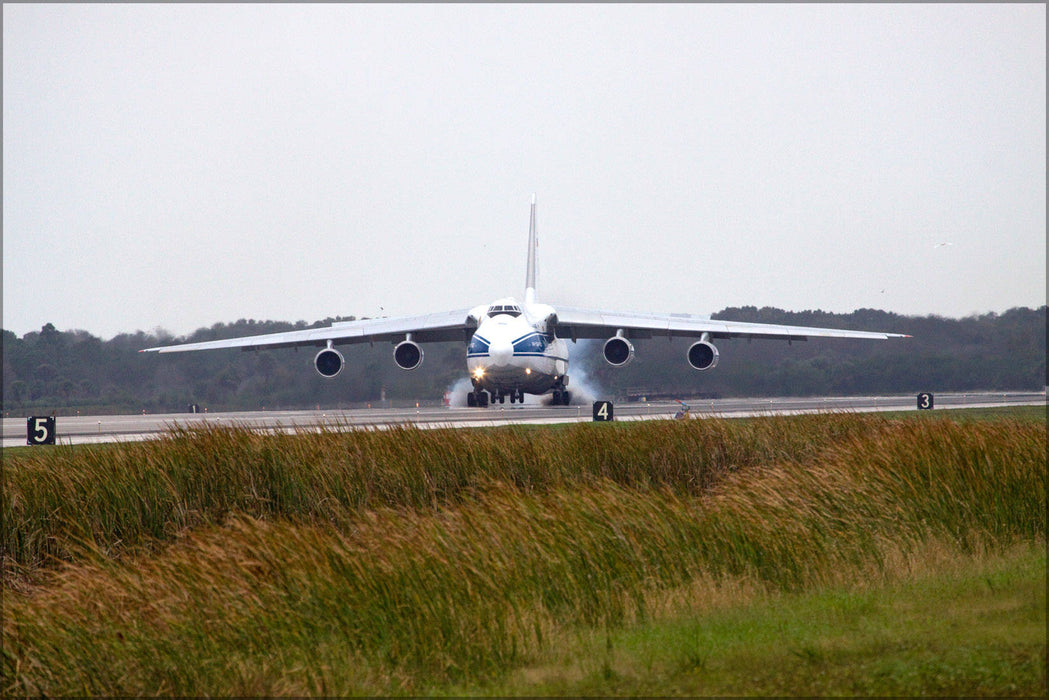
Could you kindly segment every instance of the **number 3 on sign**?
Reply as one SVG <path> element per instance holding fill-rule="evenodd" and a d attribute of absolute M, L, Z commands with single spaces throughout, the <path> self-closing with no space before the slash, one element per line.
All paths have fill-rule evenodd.
<path fill-rule="evenodd" d="M 27 444 L 32 445 L 51 445 L 55 444 L 56 430 L 56 421 L 54 416 L 35 416 L 28 419 L 27 432 Z"/>
<path fill-rule="evenodd" d="M 924 392 L 917 395 L 917 408 L 920 410 L 928 410 L 933 409 L 934 403 L 933 395 L 930 393 Z"/>

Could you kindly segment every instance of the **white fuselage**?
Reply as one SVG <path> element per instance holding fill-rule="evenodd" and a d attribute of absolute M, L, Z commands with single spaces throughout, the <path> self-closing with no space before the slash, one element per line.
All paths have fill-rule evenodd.
<path fill-rule="evenodd" d="M 519 305 L 512 299 L 502 299 L 474 312 L 479 324 L 467 349 L 467 366 L 475 387 L 490 392 L 494 395 L 518 393 L 542 394 L 563 385 L 568 366 L 568 347 L 564 340 L 556 338 L 546 327 L 545 320 L 553 311 L 549 307 L 538 305 Z"/>

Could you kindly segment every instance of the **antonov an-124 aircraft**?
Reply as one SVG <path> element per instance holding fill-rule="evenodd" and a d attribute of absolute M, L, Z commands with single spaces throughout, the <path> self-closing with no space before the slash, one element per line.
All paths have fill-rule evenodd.
<path fill-rule="evenodd" d="M 681 314 L 657 314 L 603 311 L 538 303 L 536 285 L 536 205 L 534 195 L 531 204 L 526 280 L 523 303 L 509 297 L 473 308 L 418 316 L 390 317 L 334 323 L 328 327 L 146 349 L 142 351 L 163 353 L 230 348 L 252 349 L 309 346 L 321 347 L 313 360 L 317 371 L 328 379 L 338 376 L 346 361 L 336 346 L 379 341 L 394 343 L 393 359 L 403 370 L 414 370 L 423 363 L 423 343 L 461 340 L 466 346 L 466 363 L 474 389 L 468 396 L 468 406 L 485 407 L 491 402 L 523 402 L 525 394 L 552 394 L 553 405 L 569 405 L 569 340 L 605 338 L 602 355 L 609 364 L 619 367 L 631 362 L 635 352 L 632 341 L 656 336 L 696 338 L 685 354 L 688 363 L 699 372 L 715 368 L 720 355 L 712 340 L 739 337 L 799 341 L 814 337 L 876 339 L 910 337 L 899 334 L 724 321 Z"/>

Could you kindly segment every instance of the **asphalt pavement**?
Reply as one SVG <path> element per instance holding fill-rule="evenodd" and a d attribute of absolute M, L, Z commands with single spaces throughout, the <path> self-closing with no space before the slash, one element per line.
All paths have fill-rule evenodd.
<path fill-rule="evenodd" d="M 514 423 L 531 424 L 593 421 L 592 404 L 558 407 L 527 404 L 491 405 L 486 408 L 430 407 L 408 408 L 367 408 L 340 410 L 259 411 L 253 412 L 112 415 L 104 416 L 57 416 L 55 425 L 57 444 L 78 444 L 140 440 L 156 437 L 176 426 L 237 425 L 256 429 L 295 431 L 326 429 L 379 429 L 408 424 L 424 428 L 494 426 Z M 864 412 L 898 410 L 917 410 L 917 395 L 898 396 L 725 399 L 694 401 L 690 403 L 690 418 L 725 417 L 841 411 Z M 1046 405 L 1046 393 L 983 393 L 934 394 L 933 410 L 980 407 L 1026 405 Z M 677 402 L 626 402 L 613 404 L 614 420 L 672 419 L 681 407 Z M 27 442 L 27 417 L 3 418 L 3 448 L 25 446 Z"/>

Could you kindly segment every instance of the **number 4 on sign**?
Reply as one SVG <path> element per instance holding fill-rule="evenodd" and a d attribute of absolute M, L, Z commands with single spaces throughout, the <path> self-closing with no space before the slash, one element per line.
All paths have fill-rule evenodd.
<path fill-rule="evenodd" d="M 596 401 L 593 405 L 593 421 L 597 422 L 612 421 L 613 419 L 613 404 L 608 401 Z"/>
<path fill-rule="evenodd" d="M 54 445 L 56 436 L 56 420 L 54 416 L 36 416 L 28 418 L 27 431 L 27 445 Z"/>

